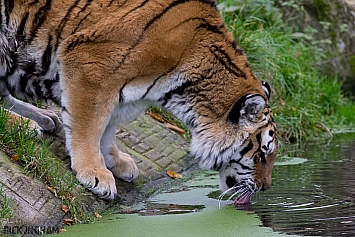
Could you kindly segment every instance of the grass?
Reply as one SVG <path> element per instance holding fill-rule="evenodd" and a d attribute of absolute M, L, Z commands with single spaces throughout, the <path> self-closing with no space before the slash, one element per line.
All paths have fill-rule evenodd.
<path fill-rule="evenodd" d="M 0 204 L 0 227 L 2 223 L 3 218 L 4 219 L 11 219 L 13 215 L 12 210 L 13 209 L 11 203 L 12 201 L 7 196 L 4 192 L 3 189 L 3 185 L 1 185 L 0 188 L 0 199 L 1 197 Z"/>

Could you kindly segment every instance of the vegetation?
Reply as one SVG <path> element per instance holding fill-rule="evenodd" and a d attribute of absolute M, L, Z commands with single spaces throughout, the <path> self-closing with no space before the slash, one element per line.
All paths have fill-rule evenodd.
<path fill-rule="evenodd" d="M 243 48 L 254 70 L 260 79 L 270 82 L 274 92 L 271 101 L 280 136 L 285 140 L 296 142 L 326 134 L 331 136 L 332 132 L 351 128 L 354 121 L 353 111 L 355 110 L 355 105 L 342 95 L 341 84 L 336 78 L 331 78 L 326 75 L 321 75 L 316 66 L 319 62 L 327 59 L 319 45 L 324 44 L 327 40 L 316 41 L 311 33 L 315 33 L 316 29 L 309 29 L 308 33 L 291 32 L 291 28 L 284 23 L 279 9 L 274 6 L 272 0 L 220 0 L 218 6 L 227 24 L 234 35 L 239 46 Z M 294 1 L 290 0 L 283 3 L 295 7 Z"/>
<path fill-rule="evenodd" d="M 12 217 L 12 212 L 11 199 L 7 197 L 3 190 L 3 186 L 1 184 L 0 186 L 0 222 L 0 227 L 2 223 L 3 218 L 4 219 L 11 219 Z"/>
<path fill-rule="evenodd" d="M 79 204 L 78 194 L 82 193 L 84 189 L 79 183 L 67 165 L 53 155 L 50 151 L 50 145 L 45 140 L 38 138 L 35 132 L 28 129 L 28 124 L 24 121 L 18 123 L 11 127 L 8 127 L 7 123 L 8 117 L 8 112 L 3 109 L 3 107 L 0 107 L 0 149 L 6 153 L 13 161 L 19 163 L 24 167 L 24 171 L 41 179 L 45 182 L 49 191 L 53 192 L 55 196 L 61 199 L 65 205 L 67 205 L 70 213 L 73 217 L 75 221 L 83 220 L 85 214 L 83 213 Z M 4 207 L 8 207 L 8 200 L 0 188 L 0 202 L 4 206 L 0 214 L 1 218 L 2 212 L 7 213 Z"/>

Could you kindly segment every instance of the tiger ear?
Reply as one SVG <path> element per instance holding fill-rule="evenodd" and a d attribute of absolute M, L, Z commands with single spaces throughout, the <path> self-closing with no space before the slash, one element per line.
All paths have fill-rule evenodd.
<path fill-rule="evenodd" d="M 267 82 L 263 81 L 262 82 L 262 87 L 268 99 L 270 99 L 271 92 L 271 88 L 269 84 Z"/>
<path fill-rule="evenodd" d="M 241 98 L 235 103 L 228 116 L 228 120 L 235 124 L 242 124 L 246 122 L 257 122 L 257 115 L 261 112 L 262 112 L 265 107 L 266 102 L 264 98 L 260 95 L 254 94 L 250 94 Z"/>

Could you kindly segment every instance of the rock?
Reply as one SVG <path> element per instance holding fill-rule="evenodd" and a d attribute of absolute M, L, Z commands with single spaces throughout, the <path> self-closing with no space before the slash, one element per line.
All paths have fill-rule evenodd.
<path fill-rule="evenodd" d="M 355 4 L 355 0 L 295 0 L 293 5 L 287 4 L 281 0 L 276 0 L 275 4 L 282 10 L 286 23 L 292 26 L 294 32 L 303 32 L 309 34 L 310 27 L 316 30 L 310 35 L 312 39 L 307 41 L 323 49 L 326 56 L 324 60 L 315 63 L 320 69 L 324 73 L 331 76 L 337 76 L 339 80 L 344 81 L 344 87 L 351 92 L 355 92 Z"/>

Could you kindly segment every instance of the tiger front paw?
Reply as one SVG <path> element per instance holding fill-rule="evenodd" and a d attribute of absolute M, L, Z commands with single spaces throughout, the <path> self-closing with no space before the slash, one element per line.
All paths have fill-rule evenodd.
<path fill-rule="evenodd" d="M 59 133 L 63 128 L 63 126 L 59 118 L 56 114 L 55 112 L 48 110 L 41 110 L 41 113 L 38 114 L 38 116 L 34 116 L 34 118 L 33 118 L 43 129 L 44 130 L 51 133 Z"/>
<path fill-rule="evenodd" d="M 127 182 L 131 182 L 138 177 L 139 172 L 138 168 L 135 163 L 135 162 L 131 156 L 125 153 L 119 151 L 118 156 L 119 156 L 116 160 L 116 164 L 111 168 L 110 169 L 114 175 L 115 176 Z"/>
<path fill-rule="evenodd" d="M 76 169 L 76 177 L 81 184 L 85 185 L 83 186 L 101 198 L 105 199 L 112 200 L 117 196 L 117 191 L 116 187 L 115 180 L 112 173 L 107 169 L 89 168 L 84 168 L 86 169 L 80 168 L 82 169 Z"/>

